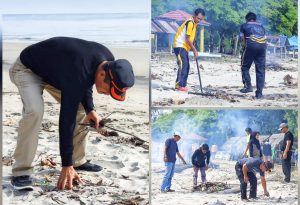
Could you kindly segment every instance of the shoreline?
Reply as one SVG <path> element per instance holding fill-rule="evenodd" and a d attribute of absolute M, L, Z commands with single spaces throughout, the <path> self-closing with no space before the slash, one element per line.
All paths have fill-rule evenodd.
<path fill-rule="evenodd" d="M 132 65 L 136 76 L 148 78 L 149 77 L 150 49 L 146 48 L 133 48 L 121 47 L 105 46 L 109 48 L 114 55 L 116 59 L 122 59 L 122 58 L 126 59 L 131 62 Z M 3 45 L 3 65 L 8 65 L 13 63 L 23 49 L 32 44 L 32 43 L 29 42 L 25 43 L 14 42 L 16 43 L 9 42 L 5 42 L 4 40 Z"/>
<path fill-rule="evenodd" d="M 3 93 L 3 159 L 7 159 L 8 163 L 3 164 L 3 176 L 2 180 L 3 188 L 3 203 L 8 204 L 18 204 L 21 200 L 25 204 L 42 204 L 49 205 L 55 203 L 58 199 L 61 203 L 70 204 L 88 204 L 92 203 L 103 204 L 120 204 L 130 201 L 142 204 L 149 204 L 149 149 L 131 143 L 129 135 L 119 133 L 119 137 L 106 137 L 92 130 L 88 139 L 86 151 L 86 158 L 94 163 L 103 167 L 101 172 L 94 173 L 79 171 L 79 175 L 87 184 L 75 186 L 73 191 L 56 191 L 56 185 L 61 167 L 61 161 L 59 151 L 59 134 L 58 130 L 60 105 L 48 92 L 43 92 L 44 106 L 44 114 L 41 129 L 39 133 L 39 138 L 37 150 L 34 161 L 34 173 L 32 176 L 35 184 L 34 191 L 25 193 L 14 191 L 10 184 L 13 155 L 16 144 L 18 123 L 21 117 L 22 109 L 22 102 L 16 86 L 10 81 L 8 73 L 8 68 L 22 49 L 28 45 L 22 44 L 13 44 L 3 43 Z M 136 85 L 128 90 L 126 100 L 123 102 L 116 101 L 109 96 L 98 94 L 95 88 L 93 94 L 95 109 L 101 117 L 107 116 L 108 114 L 113 113 L 110 117 L 112 121 L 110 124 L 113 128 L 131 133 L 149 143 L 149 82 L 146 77 L 137 77 Z M 128 49 L 118 49 L 115 55 L 126 56 L 135 59 L 135 54 L 139 55 L 135 65 L 145 66 L 147 64 L 143 61 L 148 52 L 145 48 L 142 52 L 139 50 L 129 49 L 134 52 L 128 52 Z M 57 163 L 56 167 L 52 168 L 45 166 L 41 166 L 41 160 L 50 157 Z M 43 125 L 50 125 L 50 129 L 44 129 Z"/>

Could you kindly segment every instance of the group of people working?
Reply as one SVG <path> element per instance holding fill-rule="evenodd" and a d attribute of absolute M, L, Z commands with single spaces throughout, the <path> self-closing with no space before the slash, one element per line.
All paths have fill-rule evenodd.
<path fill-rule="evenodd" d="M 264 98 L 262 93 L 265 83 L 265 75 L 266 53 L 267 45 L 266 32 L 262 24 L 256 22 L 257 17 L 255 13 L 249 12 L 245 17 L 246 23 L 242 24 L 240 28 L 240 36 L 243 46 L 243 50 L 241 60 L 241 68 L 243 88 L 239 91 L 242 93 L 246 93 L 253 92 L 253 88 L 249 71 L 253 62 L 255 63 L 256 79 L 256 87 L 255 98 L 260 99 Z M 186 92 L 188 91 L 187 82 L 190 68 L 189 57 L 189 51 L 193 52 L 195 58 L 198 58 L 198 52 L 194 44 L 198 23 L 204 22 L 205 12 L 202 8 L 198 8 L 194 11 L 194 15 L 186 20 L 178 29 L 174 39 L 173 48 L 177 59 L 178 69 L 175 85 L 175 90 Z"/>
<path fill-rule="evenodd" d="M 260 133 L 256 131 L 252 131 L 250 127 L 246 129 L 247 137 L 247 145 L 244 151 L 242 158 L 237 161 L 235 167 L 236 174 L 239 180 L 240 184 L 241 199 L 247 201 L 248 201 L 247 192 L 247 184 L 250 183 L 250 193 L 249 198 L 253 199 L 257 198 L 257 180 L 256 173 L 260 173 L 261 183 L 266 197 L 270 195 L 267 189 L 265 174 L 266 172 L 270 172 L 274 167 L 274 162 L 271 161 L 271 158 L 264 158 L 259 137 L 260 137 Z M 173 138 L 166 139 L 164 150 L 164 159 L 166 170 L 161 187 L 161 191 L 165 193 L 168 192 L 174 192 L 175 190 L 171 189 L 171 184 L 174 173 L 176 160 L 176 154 L 186 165 L 186 162 L 179 151 L 177 143 L 181 138 L 180 132 L 175 132 Z M 294 136 L 289 130 L 287 123 L 281 123 L 278 130 L 285 135 L 280 145 L 282 166 L 285 183 L 289 183 L 291 179 L 291 160 L 293 155 L 292 150 L 294 140 Z M 201 174 L 201 182 L 206 184 L 206 172 L 209 166 L 211 153 L 207 144 L 204 144 L 194 151 L 191 159 L 194 173 L 193 178 L 193 184 L 195 188 L 197 184 L 199 170 Z"/>
<path fill-rule="evenodd" d="M 180 153 L 178 147 L 177 143 L 181 138 L 181 134 L 178 132 L 174 132 L 174 134 L 173 138 L 170 138 L 166 140 L 164 150 L 164 157 L 165 167 L 166 169 L 162 184 L 161 185 L 161 191 L 165 193 L 168 192 L 173 192 L 176 190 L 171 189 L 171 184 L 174 173 L 176 160 L 176 155 L 182 160 L 184 164 L 188 164 L 186 162 Z M 202 146 L 194 151 L 191 161 L 192 161 L 194 174 L 193 177 L 193 182 L 194 186 L 197 186 L 198 174 L 200 170 L 201 175 L 201 179 L 202 183 L 206 183 L 206 171 L 208 170 L 208 166 L 210 161 L 210 152 L 209 147 L 207 144 L 203 144 Z"/>

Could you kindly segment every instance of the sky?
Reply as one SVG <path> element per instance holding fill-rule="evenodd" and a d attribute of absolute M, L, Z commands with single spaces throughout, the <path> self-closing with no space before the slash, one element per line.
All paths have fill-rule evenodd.
<path fill-rule="evenodd" d="M 0 0 L 0 13 L 5 14 L 39 14 L 68 13 L 150 13 L 150 8 L 151 0 L 84 0 L 86 1 L 80 0 Z"/>

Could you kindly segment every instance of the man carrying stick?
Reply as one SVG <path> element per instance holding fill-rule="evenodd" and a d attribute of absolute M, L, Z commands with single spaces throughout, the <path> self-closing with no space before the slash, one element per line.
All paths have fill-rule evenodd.
<path fill-rule="evenodd" d="M 195 10 L 194 15 L 184 22 L 179 28 L 175 36 L 173 46 L 175 55 L 176 55 L 178 67 L 177 77 L 175 87 L 176 90 L 181 91 L 187 92 L 189 90 L 186 88 L 188 76 L 190 68 L 188 52 L 192 50 L 196 59 L 198 56 L 198 52 L 194 45 L 193 44 L 195 37 L 197 28 L 197 24 L 204 19 L 205 13 L 204 9 L 199 8 Z"/>

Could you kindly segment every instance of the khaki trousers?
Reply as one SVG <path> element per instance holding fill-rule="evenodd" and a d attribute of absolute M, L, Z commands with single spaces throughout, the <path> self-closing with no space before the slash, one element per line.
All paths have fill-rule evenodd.
<path fill-rule="evenodd" d="M 44 111 L 43 89 L 47 90 L 60 104 L 61 96 L 61 92 L 57 89 L 50 85 L 45 83 L 42 79 L 21 63 L 20 59 L 18 58 L 9 71 L 10 79 L 17 87 L 23 104 L 22 117 L 19 123 L 16 150 L 15 148 L 14 157 L 15 161 L 12 167 L 12 172 L 13 176 L 31 175 L 33 172 L 33 161 L 36 153 L 38 142 L 38 134 L 40 129 Z M 86 116 L 85 111 L 80 104 L 77 114 L 76 121 L 76 125 L 73 136 L 73 165 L 74 167 L 82 165 L 86 162 L 85 153 L 87 140 L 89 134 L 88 130 L 82 132 L 83 127 L 78 126 L 78 122 L 83 122 Z"/>

